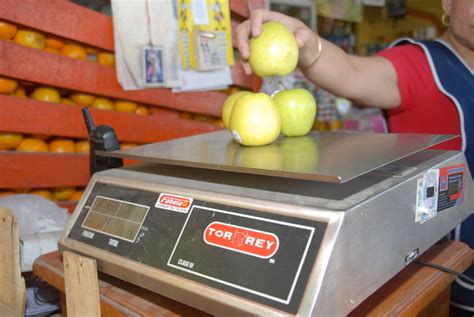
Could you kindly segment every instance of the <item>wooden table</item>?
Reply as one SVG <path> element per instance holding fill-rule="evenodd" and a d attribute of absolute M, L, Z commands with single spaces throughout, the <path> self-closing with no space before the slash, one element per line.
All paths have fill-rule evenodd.
<path fill-rule="evenodd" d="M 389 281 L 354 310 L 350 315 L 351 317 L 362 316 L 449 316 L 449 304 L 450 286 L 455 277 L 439 270 L 412 263 Z M 99 274 L 99 284 L 102 316 L 209 316 L 203 312 L 186 305 L 104 274 Z M 437 244 L 419 257 L 420 261 L 437 263 L 457 271 L 463 271 L 474 262 L 474 251 L 461 242 L 450 241 L 442 244 Z M 33 273 L 61 291 L 63 305 L 65 304 L 63 266 L 57 251 L 40 257 L 33 263 Z M 63 314 L 67 310 L 63 309 Z"/>

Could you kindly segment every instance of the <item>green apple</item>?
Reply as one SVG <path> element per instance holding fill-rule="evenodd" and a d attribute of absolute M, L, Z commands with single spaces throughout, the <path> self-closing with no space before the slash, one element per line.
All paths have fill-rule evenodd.
<path fill-rule="evenodd" d="M 229 129 L 229 123 L 231 112 L 235 103 L 236 100 L 240 97 L 247 94 L 251 93 L 247 91 L 239 91 L 232 94 L 226 99 L 222 109 L 222 120 L 226 128 Z"/>
<path fill-rule="evenodd" d="M 288 138 L 283 138 L 276 143 L 282 154 L 283 166 L 285 170 L 295 172 L 304 173 L 308 173 L 308 171 L 313 171 L 318 167 L 319 159 L 319 147 L 318 140 L 308 135 L 304 136 Z"/>
<path fill-rule="evenodd" d="M 299 49 L 295 38 L 292 32 L 282 24 L 278 22 L 267 22 L 263 24 L 261 33 L 258 37 L 250 39 L 250 53 L 249 62 L 253 71 L 256 75 L 261 77 L 270 76 L 286 76 L 295 70 L 299 56 Z"/>
<path fill-rule="evenodd" d="M 282 133 L 286 136 L 302 136 L 307 134 L 312 128 L 316 114 L 316 102 L 312 94 L 305 89 L 297 88 L 299 89 L 294 89 L 284 90 L 279 92 L 273 96 L 273 99 L 277 105 L 279 110 L 282 128 L 281 126 Z"/>
<path fill-rule="evenodd" d="M 230 116 L 230 129 L 234 138 L 238 143 L 249 146 L 259 146 L 271 143 L 276 140 L 280 132 L 281 126 L 279 111 L 275 103 L 269 95 L 262 93 L 251 93 L 239 97 L 235 103 Z"/>
<path fill-rule="evenodd" d="M 236 144 L 238 147 L 235 153 L 234 162 L 237 166 L 254 169 L 281 170 L 283 166 L 283 159 L 282 154 L 279 148 L 276 143 L 272 143 L 264 146 L 254 147 L 243 146 L 239 146 Z"/>

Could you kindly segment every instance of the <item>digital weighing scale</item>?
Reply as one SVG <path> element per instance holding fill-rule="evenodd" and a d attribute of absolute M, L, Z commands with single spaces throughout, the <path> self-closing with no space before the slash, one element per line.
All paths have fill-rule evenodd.
<path fill-rule="evenodd" d="M 348 313 L 419 255 L 429 248 L 469 215 L 474 205 L 471 178 L 463 153 L 454 151 L 426 150 L 431 146 L 451 138 L 447 136 L 404 134 L 381 134 L 338 132 L 316 133 L 297 138 L 281 138 L 271 145 L 260 147 L 243 147 L 234 142 L 228 130 L 111 152 L 98 151 L 99 155 L 116 158 L 138 159 L 145 163 L 106 170 L 94 174 L 60 241 L 60 250 L 71 250 L 97 259 L 99 270 L 215 315 L 291 315 L 342 316 Z"/>

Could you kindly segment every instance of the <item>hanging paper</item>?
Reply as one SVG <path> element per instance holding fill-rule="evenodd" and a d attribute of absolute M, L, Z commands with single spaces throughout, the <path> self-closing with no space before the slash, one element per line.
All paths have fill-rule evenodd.
<path fill-rule="evenodd" d="M 191 69 L 205 71 L 219 69 L 226 66 L 233 65 L 234 61 L 231 30 L 229 0 L 178 0 L 178 18 L 179 46 L 182 69 L 187 70 Z"/>

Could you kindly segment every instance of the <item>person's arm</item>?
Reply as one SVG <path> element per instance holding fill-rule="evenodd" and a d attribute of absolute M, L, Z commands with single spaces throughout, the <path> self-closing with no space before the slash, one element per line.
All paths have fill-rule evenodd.
<path fill-rule="evenodd" d="M 249 37 L 259 37 L 262 29 L 262 23 L 269 21 L 276 21 L 285 25 L 295 36 L 300 49 L 298 66 L 312 82 L 333 94 L 347 98 L 363 105 L 388 109 L 398 107 L 400 103 L 400 96 L 397 85 L 397 77 L 395 69 L 389 61 L 382 57 L 361 57 L 349 55 L 335 45 L 321 38 L 307 27 L 303 22 L 280 13 L 263 10 L 255 10 L 252 14 L 250 19 L 239 25 L 237 29 L 237 39 L 238 47 L 247 74 L 251 73 L 250 65 L 246 62 L 249 57 Z M 318 58 L 318 48 L 319 40 L 323 41 L 321 54 Z"/>

